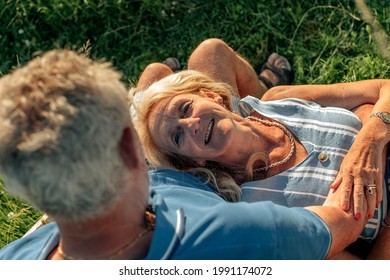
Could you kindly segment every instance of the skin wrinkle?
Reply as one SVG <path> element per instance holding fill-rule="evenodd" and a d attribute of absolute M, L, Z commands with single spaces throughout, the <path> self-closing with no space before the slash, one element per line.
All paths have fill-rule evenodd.
<path fill-rule="evenodd" d="M 157 117 L 153 118 L 154 120 L 154 122 L 148 122 L 149 134 L 152 135 L 153 135 L 153 131 L 157 130 L 156 131 L 157 135 L 163 135 L 161 131 L 162 127 L 163 118 L 165 114 L 165 112 L 167 108 L 167 103 L 169 103 L 169 100 L 165 100 L 160 103 L 166 103 L 161 107 L 165 108 L 163 112 L 151 109 L 151 112 L 149 116 L 149 120 L 153 115 L 157 115 L 161 117 Z M 163 140 L 167 139 L 164 137 L 162 137 Z M 154 106 L 155 107 L 157 104 Z"/>
<path fill-rule="evenodd" d="M 167 145 L 172 147 L 172 149 L 180 149 L 181 145 L 185 140 L 188 135 L 194 133 L 195 135 L 201 131 L 203 135 L 203 131 L 200 124 L 196 132 L 193 131 L 196 122 L 201 122 L 192 119 L 198 119 L 201 117 L 196 115 L 192 115 L 188 116 L 191 112 L 187 112 L 187 116 L 181 116 L 183 107 L 190 103 L 191 108 L 187 109 L 192 111 L 193 98 L 189 98 L 182 100 L 178 100 L 172 104 L 171 102 L 167 105 L 165 111 L 166 113 L 161 115 L 167 119 L 178 120 L 179 123 L 175 126 L 168 127 L 167 137 L 163 137 L 163 139 L 169 139 Z M 183 131 L 180 142 L 176 145 L 174 138 L 179 129 L 182 129 Z M 196 143 L 198 147 L 203 149 L 206 147 L 200 146 Z M 168 121 L 164 123 L 170 123 Z M 191 122 L 191 125 L 188 123 Z"/>

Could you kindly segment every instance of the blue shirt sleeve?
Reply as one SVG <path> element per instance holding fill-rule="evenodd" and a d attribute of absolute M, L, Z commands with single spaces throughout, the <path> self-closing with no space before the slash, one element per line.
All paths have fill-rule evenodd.
<path fill-rule="evenodd" d="M 43 226 L 35 231 L 26 236 L 16 240 L 12 242 L 0 249 L 0 260 L 42 260 L 46 259 L 53 249 L 55 249 L 58 244 L 59 240 L 59 231 L 56 223 L 53 222 Z"/>

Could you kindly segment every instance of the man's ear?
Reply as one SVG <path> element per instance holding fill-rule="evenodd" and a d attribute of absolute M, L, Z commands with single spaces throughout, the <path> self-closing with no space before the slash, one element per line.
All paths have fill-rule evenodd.
<path fill-rule="evenodd" d="M 123 131 L 122 136 L 119 145 L 119 152 L 125 163 L 129 168 L 134 168 L 138 166 L 139 166 L 141 160 L 143 160 L 138 156 L 143 153 L 137 150 L 141 147 L 138 144 L 138 136 L 134 134 L 136 133 L 135 130 L 130 128 L 131 127 L 127 127 L 123 129 Z"/>
<path fill-rule="evenodd" d="M 215 101 L 219 104 L 222 105 L 223 103 L 223 99 L 219 94 L 212 91 L 208 89 L 204 88 L 203 88 L 199 90 L 201 91 L 200 92 L 204 94 L 209 98 L 214 100 Z"/>

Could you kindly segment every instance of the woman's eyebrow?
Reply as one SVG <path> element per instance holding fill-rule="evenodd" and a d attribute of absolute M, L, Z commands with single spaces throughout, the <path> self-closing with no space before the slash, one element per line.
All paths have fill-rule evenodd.
<path fill-rule="evenodd" d="M 175 111 L 180 111 L 181 106 L 182 108 L 183 100 L 181 99 L 179 100 L 177 100 L 171 104 L 174 109 L 175 107 Z"/>
<path fill-rule="evenodd" d="M 166 104 L 167 106 L 167 113 L 168 117 L 173 117 L 173 118 L 181 115 L 181 112 L 183 105 L 188 100 L 182 99 L 178 100 L 173 101 L 175 102 L 170 102 Z"/>

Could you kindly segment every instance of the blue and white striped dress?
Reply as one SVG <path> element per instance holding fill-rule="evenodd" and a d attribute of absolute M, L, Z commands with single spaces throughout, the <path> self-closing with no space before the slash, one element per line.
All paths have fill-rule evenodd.
<path fill-rule="evenodd" d="M 359 119 L 351 112 L 342 108 L 330 107 L 322 107 L 316 103 L 293 98 L 275 101 L 264 102 L 250 96 L 247 96 L 239 102 L 240 114 L 246 117 L 254 110 L 263 115 L 278 121 L 286 126 L 303 144 L 308 154 L 307 158 L 294 167 L 272 177 L 262 180 L 248 182 L 241 185 L 242 193 L 242 200 L 250 202 L 265 200 L 270 200 L 275 203 L 291 207 L 301 207 L 315 205 L 322 205 L 326 198 L 329 191 L 329 186 L 337 175 L 341 162 L 346 155 L 362 125 Z M 360 237 L 369 240 L 375 238 L 378 233 L 382 219 L 387 212 L 387 196 L 384 195 L 384 200 L 375 212 Z M 386 187 L 387 179 L 384 181 L 384 194 L 387 194 Z M 386 178 L 390 172 L 386 169 Z"/>

